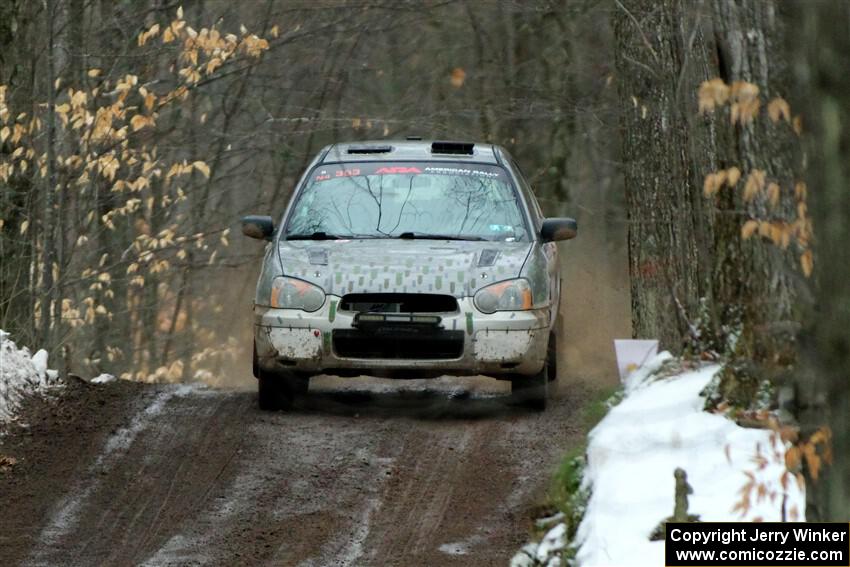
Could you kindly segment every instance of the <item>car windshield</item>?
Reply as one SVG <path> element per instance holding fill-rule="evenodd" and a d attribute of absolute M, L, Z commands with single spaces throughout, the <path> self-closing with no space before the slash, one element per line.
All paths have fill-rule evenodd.
<path fill-rule="evenodd" d="M 501 167 L 477 164 L 391 162 L 387 163 L 368 162 L 320 166 L 313 170 L 289 217 L 285 238 L 436 238 L 482 240 L 522 241 L 528 238 L 521 205 L 509 177 Z"/>

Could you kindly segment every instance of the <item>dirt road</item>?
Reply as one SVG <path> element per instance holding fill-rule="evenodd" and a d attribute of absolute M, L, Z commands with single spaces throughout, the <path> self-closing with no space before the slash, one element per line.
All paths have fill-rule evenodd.
<path fill-rule="evenodd" d="M 101 386 L 70 384 L 60 400 L 31 402 L 24 415 L 29 427 L 0 439 L 0 453 L 19 459 L 11 470 L 0 473 L 0 561 L 4 564 L 49 565 L 220 565 L 253 564 L 318 566 L 338 565 L 504 565 L 525 540 L 532 514 L 562 454 L 582 439 L 579 414 L 588 392 L 585 386 L 563 388 L 544 415 L 508 409 L 498 397 L 498 383 L 490 381 L 470 393 L 462 381 L 339 384 L 314 381 L 311 394 L 294 412 L 260 413 L 253 392 L 222 391 L 190 386 L 150 386 L 121 382 Z"/>

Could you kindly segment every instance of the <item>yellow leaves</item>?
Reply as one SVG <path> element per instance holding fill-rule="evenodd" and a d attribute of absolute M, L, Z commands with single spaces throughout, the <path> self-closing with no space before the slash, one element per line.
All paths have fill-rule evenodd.
<path fill-rule="evenodd" d="M 189 83 L 196 84 L 200 81 L 201 77 L 201 73 L 196 68 L 192 67 L 186 67 L 181 69 L 178 73 L 185 81 Z"/>
<path fill-rule="evenodd" d="M 709 197 L 719 191 L 725 182 L 726 178 L 726 174 L 725 169 L 721 171 L 707 174 L 704 179 L 703 192 L 705 197 Z"/>
<path fill-rule="evenodd" d="M 753 219 L 749 219 L 741 226 L 741 236 L 743 240 L 747 240 L 756 234 L 765 239 L 769 240 L 775 245 L 785 250 L 789 246 L 793 233 L 793 227 L 787 223 L 780 221 L 761 221 Z"/>
<path fill-rule="evenodd" d="M 152 25 L 148 30 L 142 32 L 138 37 L 138 41 L 137 42 L 140 47 L 145 45 L 148 40 L 152 38 L 157 36 L 160 30 L 159 23 Z"/>
<path fill-rule="evenodd" d="M 0 131 L 0 143 L 4 143 L 8 138 L 11 132 L 10 128 L 8 126 L 4 126 Z"/>
<path fill-rule="evenodd" d="M 171 27 L 165 29 L 162 36 L 162 42 L 165 43 L 169 43 L 175 40 L 175 35 Z"/>
<path fill-rule="evenodd" d="M 267 40 L 258 37 L 252 34 L 243 38 L 241 45 L 245 52 L 250 56 L 257 58 L 265 51 L 269 49 L 269 44 Z"/>
<path fill-rule="evenodd" d="M 727 184 L 730 188 L 734 188 L 737 184 L 741 176 L 741 172 L 739 168 L 734 165 L 726 170 L 727 174 Z"/>
<path fill-rule="evenodd" d="M 771 207 L 775 209 L 779 203 L 781 194 L 779 185 L 774 182 L 770 182 L 767 187 L 767 195 L 768 201 Z"/>
<path fill-rule="evenodd" d="M 760 88 L 755 84 L 747 81 L 736 81 L 729 85 L 719 78 L 712 79 L 702 82 L 698 90 L 698 106 L 700 115 L 712 112 L 717 108 L 729 103 L 730 107 L 730 121 L 733 125 L 738 124 L 745 126 L 753 122 L 761 108 Z M 793 130 L 799 136 L 802 132 L 802 119 L 797 115 L 792 120 L 790 104 L 783 97 L 775 97 L 767 103 L 767 113 L 772 122 L 776 123 L 782 120 L 792 125 Z"/>
<path fill-rule="evenodd" d="M 202 161 L 195 161 L 192 165 L 195 169 L 203 174 L 207 178 L 209 178 L 211 173 L 210 167 L 206 163 Z"/>
<path fill-rule="evenodd" d="M 156 124 L 155 120 L 156 116 L 154 115 L 147 116 L 147 115 L 136 114 L 132 117 L 130 121 L 130 125 L 133 131 L 136 132 L 146 127 L 154 128 Z"/>
<path fill-rule="evenodd" d="M 20 228 L 20 234 L 23 235 L 27 232 L 29 225 L 29 220 L 25 220 L 21 223 Z"/>
<path fill-rule="evenodd" d="M 217 57 L 213 57 L 207 62 L 206 67 L 206 73 L 209 75 L 213 73 L 216 69 L 220 67 L 223 63 L 221 59 Z"/>
<path fill-rule="evenodd" d="M 451 85 L 455 88 L 459 88 L 463 86 L 465 82 L 466 77 L 466 73 L 464 69 L 460 67 L 455 67 L 451 72 L 450 77 L 450 81 Z"/>
<path fill-rule="evenodd" d="M 90 78 L 96 78 L 100 76 L 102 72 L 101 69 L 97 68 L 93 68 L 88 70 L 87 75 Z"/>
<path fill-rule="evenodd" d="M 709 112 L 713 112 L 717 106 L 723 106 L 729 98 L 730 90 L 723 80 L 719 78 L 715 78 L 701 83 L 698 92 L 698 104 L 700 114 L 705 114 Z"/>
<path fill-rule="evenodd" d="M 733 124 L 739 123 L 745 125 L 751 123 L 758 112 L 761 104 L 759 97 L 759 87 L 755 84 L 744 81 L 734 81 L 730 89 L 730 99 L 731 103 L 730 112 L 730 119 Z"/>
<path fill-rule="evenodd" d="M 279 27 L 277 24 L 270 29 L 270 33 L 273 38 L 278 38 L 279 36 L 280 30 L 279 32 Z"/>
<path fill-rule="evenodd" d="M 741 230 L 741 235 L 744 240 L 748 240 L 759 228 L 759 221 L 753 220 L 752 219 L 745 222 Z"/>
<path fill-rule="evenodd" d="M 798 181 L 795 185 L 794 190 L 795 198 L 799 201 L 805 201 L 807 197 L 808 192 L 806 183 L 802 181 Z"/>
<path fill-rule="evenodd" d="M 727 169 L 708 174 L 704 180 L 703 193 L 707 198 L 719 191 L 724 185 L 730 188 L 734 188 L 737 184 L 741 176 L 741 172 L 738 167 L 734 166 Z"/>
<path fill-rule="evenodd" d="M 765 185 L 766 174 L 765 170 L 755 169 L 750 172 L 745 183 L 743 198 L 745 202 L 751 202 L 763 189 Z"/>
<path fill-rule="evenodd" d="M 786 100 L 781 97 L 775 97 L 769 102 L 767 107 L 768 115 L 772 122 L 776 123 L 780 120 L 784 120 L 789 123 L 791 122 L 791 115 L 790 106 Z"/>

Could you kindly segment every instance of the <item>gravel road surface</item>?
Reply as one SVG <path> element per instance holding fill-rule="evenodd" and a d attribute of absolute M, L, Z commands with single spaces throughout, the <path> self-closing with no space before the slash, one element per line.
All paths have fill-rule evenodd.
<path fill-rule="evenodd" d="M 254 392 L 217 390 L 191 385 L 155 386 L 121 382 L 103 385 L 69 384 L 60 398 L 30 401 L 22 419 L 27 425 L 0 438 L 0 454 L 16 457 L 18 463 L 0 475 L 0 563 L 15 565 L 223 565 L 258 564 L 307 566 L 414 565 L 505 565 L 526 539 L 532 518 L 563 452 L 582 441 L 581 411 L 591 391 L 581 384 L 562 386 L 546 412 L 539 415 L 508 407 L 500 397 L 506 386 L 488 379 L 450 379 L 399 382 L 318 378 L 311 385 L 311 394 L 292 412 L 268 413 L 258 411 Z"/>

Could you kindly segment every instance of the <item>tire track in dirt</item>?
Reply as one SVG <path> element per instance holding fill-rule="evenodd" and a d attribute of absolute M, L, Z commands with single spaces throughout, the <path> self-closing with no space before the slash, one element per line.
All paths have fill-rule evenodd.
<path fill-rule="evenodd" d="M 390 389 L 389 393 L 325 390 L 312 393 L 294 412 L 269 414 L 256 410 L 255 394 L 177 387 L 140 389 L 127 403 L 109 406 L 112 412 L 135 408 L 122 423 L 113 414 L 78 414 L 75 419 L 102 422 L 96 449 L 77 462 L 74 476 L 63 468 L 66 481 L 33 498 L 33 510 L 43 510 L 40 521 L 22 526 L 14 540 L 0 540 L 0 555 L 31 565 L 198 565 L 217 564 L 240 565 L 503 565 L 525 540 L 530 523 L 529 509 L 536 504 L 563 452 L 582 439 L 578 418 L 586 392 L 572 388 L 543 415 L 508 409 L 498 398 L 434 390 L 426 386 L 418 390 Z M 55 446 L 53 455 L 34 464 L 31 473 L 12 485 L 25 493 L 62 462 L 64 447 Z M 25 457 L 29 446 L 24 442 L 17 450 Z M 0 492 L 0 505 L 5 505 L 10 496 Z M 35 409 L 31 419 L 43 418 Z"/>

